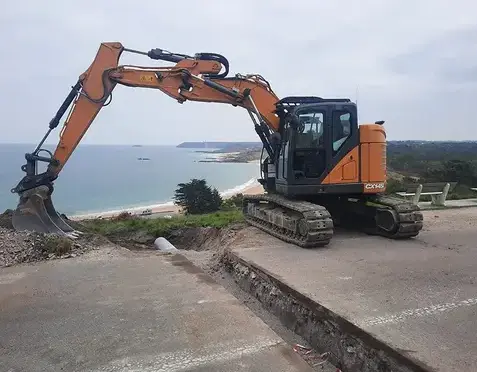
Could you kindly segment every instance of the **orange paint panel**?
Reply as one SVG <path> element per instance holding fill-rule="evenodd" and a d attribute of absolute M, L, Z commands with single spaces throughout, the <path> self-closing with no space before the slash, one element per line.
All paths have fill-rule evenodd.
<path fill-rule="evenodd" d="M 361 147 L 360 161 L 361 163 L 361 182 L 369 182 L 369 144 L 365 143 L 360 145 Z"/>
<path fill-rule="evenodd" d="M 343 166 L 342 168 L 343 176 L 343 180 L 348 180 L 346 181 L 352 180 L 356 180 L 357 178 L 357 164 L 359 164 L 355 161 L 351 161 Z"/>
<path fill-rule="evenodd" d="M 380 143 L 386 141 L 386 135 L 384 127 L 382 125 L 374 124 L 364 124 L 359 126 L 360 143 L 374 143 L 378 142 Z"/>
<path fill-rule="evenodd" d="M 372 143 L 369 147 L 369 157 L 370 161 L 369 164 L 369 182 L 382 182 L 386 181 L 386 143 Z"/>
<path fill-rule="evenodd" d="M 386 135 L 383 126 L 376 124 L 368 124 L 359 126 L 360 134 L 361 158 L 361 182 L 366 183 L 381 183 L 386 181 Z M 376 192 L 376 190 L 368 189 L 364 192 Z"/>
<path fill-rule="evenodd" d="M 324 179 L 323 184 L 336 184 L 351 183 L 355 183 L 359 182 L 358 171 L 357 167 L 359 163 L 359 147 L 356 147 L 347 154 L 341 160 L 331 171 L 328 176 Z"/>
<path fill-rule="evenodd" d="M 60 140 L 54 153 L 54 158 L 60 163 L 57 165 L 49 165 L 49 170 L 56 174 L 59 173 L 83 137 L 93 121 L 103 106 L 105 98 L 107 99 L 117 83 L 108 79 L 103 79 L 104 71 L 116 68 L 123 49 L 121 43 L 102 43 L 93 62 L 86 71 L 79 77 L 83 84 L 83 94 L 78 96 L 76 101 L 73 105 L 70 115 L 64 123 L 63 127 L 60 134 Z M 89 98 L 84 97 L 86 93 Z"/>

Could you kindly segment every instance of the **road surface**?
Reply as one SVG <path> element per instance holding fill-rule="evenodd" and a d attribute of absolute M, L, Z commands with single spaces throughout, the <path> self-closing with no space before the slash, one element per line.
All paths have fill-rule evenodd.
<path fill-rule="evenodd" d="M 304 249 L 280 241 L 253 228 L 247 228 L 235 240 L 233 252 L 242 259 L 260 266 L 292 287 L 333 311 L 341 315 L 400 351 L 441 371 L 477 371 L 477 231 L 477 208 L 467 208 L 441 211 L 425 211 L 426 226 L 418 238 L 408 241 L 393 241 L 361 234 L 338 231 L 328 248 Z"/>
<path fill-rule="evenodd" d="M 285 342 L 239 301 L 181 255 L 165 256 L 158 253 L 137 253 L 113 249 L 108 252 L 102 250 L 80 257 L 0 269 L 0 370 L 9 372 L 32 371 L 89 371 L 93 372 L 114 371 L 156 371 L 291 371 L 311 371 L 310 367 Z"/>

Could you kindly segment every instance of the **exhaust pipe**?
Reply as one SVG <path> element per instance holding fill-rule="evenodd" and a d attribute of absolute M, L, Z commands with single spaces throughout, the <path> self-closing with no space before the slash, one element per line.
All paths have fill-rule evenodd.
<path fill-rule="evenodd" d="M 15 230 L 20 231 L 33 231 L 43 233 L 53 233 L 75 239 L 82 233 L 76 230 L 63 220 L 54 207 L 51 197 L 51 192 L 48 186 L 42 185 L 31 189 L 27 190 L 20 194 L 20 200 L 13 214 L 12 223 Z"/>

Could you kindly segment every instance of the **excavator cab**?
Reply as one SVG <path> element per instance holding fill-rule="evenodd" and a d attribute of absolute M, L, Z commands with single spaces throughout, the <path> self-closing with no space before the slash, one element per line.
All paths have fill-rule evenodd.
<path fill-rule="evenodd" d="M 328 184 L 330 174 L 349 152 L 359 145 L 359 136 L 356 104 L 347 99 L 326 99 L 318 97 L 287 97 L 277 103 L 277 113 L 281 119 L 280 131 L 281 135 L 281 141 L 274 164 L 269 165 L 275 169 L 266 177 L 274 177 L 273 183 L 275 191 L 286 196 L 313 195 L 320 193 L 341 193 L 343 188 L 348 188 L 348 193 L 351 184 L 357 181 L 358 167 L 357 159 L 351 159 L 345 166 L 348 179 L 343 179 L 340 184 Z"/>

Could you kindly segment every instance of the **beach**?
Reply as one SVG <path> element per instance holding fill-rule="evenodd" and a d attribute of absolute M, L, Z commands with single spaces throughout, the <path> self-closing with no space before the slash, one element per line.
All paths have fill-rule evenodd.
<path fill-rule="evenodd" d="M 140 215 L 145 211 L 149 212 L 148 216 L 161 216 L 176 215 L 181 213 L 181 208 L 170 201 L 170 202 L 153 205 L 143 206 L 139 206 L 131 208 L 125 208 L 101 212 L 67 216 L 72 220 L 80 220 L 102 218 L 111 218 L 116 216 L 123 212 L 127 212 L 133 215 Z M 263 186 L 259 183 L 257 179 L 252 179 L 244 184 L 229 190 L 224 191 L 220 193 L 222 198 L 226 199 L 238 194 L 253 195 L 262 194 L 264 191 Z"/>
<path fill-rule="evenodd" d="M 167 216 L 181 214 L 181 208 L 173 203 L 173 201 L 169 201 L 152 205 L 144 205 L 131 207 L 119 208 L 97 212 L 72 215 L 68 217 L 72 220 L 80 220 L 102 218 L 112 218 L 122 213 L 127 212 L 133 215 L 140 215 L 150 217 Z M 264 192 L 263 186 L 259 183 L 257 179 L 254 178 L 241 185 L 235 187 L 231 189 L 220 192 L 221 198 L 226 199 L 238 194 L 256 195 Z M 225 153 L 215 153 L 207 154 L 207 157 L 215 162 L 227 162 L 227 160 L 240 155 L 240 152 L 227 152 Z M 252 159 L 254 160 L 240 161 L 241 162 L 256 164 L 260 164 L 260 159 Z"/>

